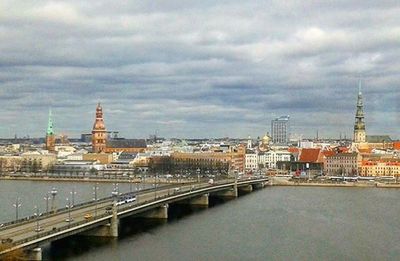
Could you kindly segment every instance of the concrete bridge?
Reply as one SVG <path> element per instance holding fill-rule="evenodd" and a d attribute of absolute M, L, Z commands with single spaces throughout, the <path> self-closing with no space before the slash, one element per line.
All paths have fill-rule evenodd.
<path fill-rule="evenodd" d="M 135 194 L 127 193 L 111 198 L 102 199 L 96 202 L 90 202 L 84 203 L 69 209 L 61 209 L 55 212 L 39 217 L 27 220 L 26 219 L 7 224 L 0 228 L 0 239 L 10 247 L 0 252 L 0 257 L 16 250 L 23 249 L 30 260 L 42 260 L 42 255 L 40 246 L 46 243 L 77 234 L 88 236 L 113 237 L 118 237 L 119 220 L 124 217 L 131 216 L 160 219 L 168 219 L 168 210 L 169 204 L 186 204 L 204 206 L 208 206 L 209 201 L 209 197 L 235 198 L 238 197 L 238 191 L 249 192 L 259 188 L 263 188 L 268 181 L 266 177 L 258 178 L 218 181 L 213 184 L 203 183 L 176 185 L 177 184 L 144 191 Z"/>

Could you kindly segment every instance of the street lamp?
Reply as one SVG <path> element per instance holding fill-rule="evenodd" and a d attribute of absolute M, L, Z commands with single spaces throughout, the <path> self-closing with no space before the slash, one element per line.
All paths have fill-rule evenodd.
<path fill-rule="evenodd" d="M 197 174 L 197 182 L 200 183 L 200 168 L 199 168 L 196 170 Z"/>
<path fill-rule="evenodd" d="M 49 204 L 50 196 L 48 191 L 46 195 L 44 198 L 45 201 L 46 199 L 46 213 L 48 213 L 49 209 Z"/>
<path fill-rule="evenodd" d="M 93 200 L 95 201 L 95 218 L 97 215 L 97 200 L 98 202 L 97 194 L 98 188 L 99 190 L 98 184 L 97 182 L 93 188 L 93 194 L 94 196 Z"/>
<path fill-rule="evenodd" d="M 58 192 L 56 189 L 56 188 L 53 187 L 51 191 L 50 192 L 52 196 L 52 207 L 51 207 L 53 212 L 57 211 L 56 210 L 55 202 L 55 198 Z"/>
<path fill-rule="evenodd" d="M 133 176 L 129 175 L 129 180 L 130 188 L 130 192 L 132 192 L 132 177 Z"/>
<path fill-rule="evenodd" d="M 66 208 L 68 208 L 68 219 L 66 220 L 68 223 L 70 227 L 71 220 L 72 222 L 71 213 L 71 206 L 72 208 L 71 204 L 71 200 L 70 202 L 69 198 L 66 198 L 67 203 Z"/>
<path fill-rule="evenodd" d="M 71 192 L 70 192 L 72 200 L 72 207 L 74 207 L 75 203 L 75 195 L 78 193 L 75 191 L 75 187 L 73 187 Z"/>
<path fill-rule="evenodd" d="M 16 200 L 15 204 L 12 205 L 15 207 L 16 211 L 16 219 L 15 219 L 17 222 L 18 218 L 18 210 L 22 205 L 20 202 L 20 198 L 17 197 Z"/>
<path fill-rule="evenodd" d="M 42 229 L 39 224 L 39 210 L 37 206 L 35 204 L 34 208 L 35 210 L 34 215 L 36 218 L 36 226 L 35 230 L 37 233 L 37 237 L 39 237 L 39 233 Z"/>
<path fill-rule="evenodd" d="M 111 191 L 112 197 L 113 195 L 116 199 L 117 198 L 119 194 L 119 190 L 118 183 L 113 183 L 113 187 L 114 186 L 112 193 Z"/>

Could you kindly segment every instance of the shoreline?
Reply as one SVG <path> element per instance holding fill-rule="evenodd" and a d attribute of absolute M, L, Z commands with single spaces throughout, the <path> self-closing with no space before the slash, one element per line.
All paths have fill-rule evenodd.
<path fill-rule="evenodd" d="M 51 177 L 27 177 L 23 176 L 19 177 L 11 176 L 0 176 L 0 180 L 13 180 L 36 181 L 40 181 L 63 182 L 88 182 L 95 183 L 93 182 L 106 183 L 120 183 L 149 184 L 154 184 L 155 182 L 154 178 L 146 178 L 145 182 L 137 178 L 129 180 L 130 179 L 115 179 L 93 178 L 73 178 Z M 157 184 L 182 184 L 191 183 L 194 181 L 184 181 L 168 180 L 168 181 L 157 179 Z"/>
<path fill-rule="evenodd" d="M 332 183 L 304 182 L 297 182 L 286 180 L 277 179 L 273 179 L 269 182 L 271 186 L 293 186 L 314 187 L 338 187 L 359 188 L 400 188 L 400 183 L 393 184 L 385 183 L 380 183 L 376 182 L 372 183 L 354 182 L 342 183 Z"/>

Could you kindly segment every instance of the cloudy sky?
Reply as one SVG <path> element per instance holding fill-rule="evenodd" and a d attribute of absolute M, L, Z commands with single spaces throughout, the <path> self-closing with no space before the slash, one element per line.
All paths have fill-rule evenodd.
<path fill-rule="evenodd" d="M 317 129 L 324 137 L 338 137 L 340 133 L 352 136 L 358 81 L 358 77 L 362 76 L 368 134 L 387 134 L 399 139 L 400 119 L 400 5 L 398 1 L 303 1 L 212 1 L 206 0 L 98 1 L 44 1 L 0 0 L 0 137 L 29 136 L 44 137 L 49 106 L 53 111 L 56 132 L 77 138 L 80 133 L 90 132 L 93 124 L 95 108 L 98 101 L 102 102 L 107 130 L 119 130 L 122 136 L 134 138 L 145 137 L 156 132 L 163 137 L 258 137 L 269 131 L 271 118 L 289 114 L 292 121 L 292 133 L 314 138 Z"/>

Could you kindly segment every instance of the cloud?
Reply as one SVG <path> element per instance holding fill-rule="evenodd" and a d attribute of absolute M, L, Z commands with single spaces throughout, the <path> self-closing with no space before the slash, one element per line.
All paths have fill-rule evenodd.
<path fill-rule="evenodd" d="M 229 136 L 234 137 L 260 136 L 269 131 L 270 120 L 280 115 L 291 115 L 293 132 L 313 137 L 317 129 L 328 137 L 337 137 L 341 133 L 351 136 L 356 99 L 358 78 L 363 76 L 367 127 L 369 133 L 389 134 L 398 138 L 400 89 L 398 85 L 400 62 L 400 8 L 396 1 L 337 1 L 326 5 L 318 2 L 290 1 L 247 2 L 241 1 L 131 1 L 118 3 L 102 0 L 94 2 L 70 1 L 5 1 L 0 2 L 0 25 L 0 100 L 3 104 L 0 119 L 5 127 L 0 129 L 0 136 L 27 135 L 44 136 L 48 108 L 53 107 L 56 131 L 75 136 L 90 131 L 94 118 L 94 110 L 98 100 L 103 103 L 107 128 L 120 131 L 122 135 L 129 137 L 145 137 L 156 131 L 166 137 L 206 137 Z"/>

